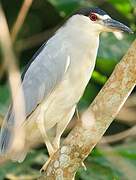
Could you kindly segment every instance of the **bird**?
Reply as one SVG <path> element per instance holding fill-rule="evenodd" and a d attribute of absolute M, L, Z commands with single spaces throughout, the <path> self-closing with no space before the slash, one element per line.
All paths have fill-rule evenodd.
<path fill-rule="evenodd" d="M 121 32 L 134 33 L 131 29 L 122 23 L 115 20 L 103 10 L 97 7 L 85 7 L 73 13 L 64 24 L 54 34 L 47 42 L 45 42 L 32 58 L 24 70 L 21 77 L 22 79 L 21 86 L 24 95 L 25 109 L 25 115 L 23 123 L 18 127 L 15 126 L 15 121 L 14 109 L 11 102 L 11 104 L 3 122 L 0 135 L 0 154 L 3 155 L 9 154 L 10 159 L 21 162 L 25 159 L 27 152 L 25 149 L 26 134 L 22 139 L 16 134 L 13 132 L 18 128 L 18 134 L 21 129 L 22 125 L 25 130 L 34 125 L 36 126 L 40 133 L 47 148 L 50 157 L 59 149 L 61 136 L 74 114 L 78 103 L 83 94 L 90 79 L 95 66 L 97 54 L 99 46 L 99 37 L 102 32 Z M 13 142 L 18 138 L 20 141 L 24 141 L 24 146 L 17 151 L 15 145 L 13 149 Z M 48 132 L 50 130 L 55 127 L 55 135 L 52 140 Z"/>

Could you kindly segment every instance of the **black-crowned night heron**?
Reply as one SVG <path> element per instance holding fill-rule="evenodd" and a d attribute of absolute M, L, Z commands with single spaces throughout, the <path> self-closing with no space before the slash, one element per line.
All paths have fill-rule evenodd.
<path fill-rule="evenodd" d="M 24 93 L 25 109 L 26 115 L 23 124 L 26 128 L 30 122 L 36 123 L 41 133 L 48 150 L 50 156 L 59 148 L 60 138 L 63 132 L 74 114 L 76 106 L 84 92 L 85 89 L 89 81 L 94 68 L 99 44 L 99 36 L 101 32 L 106 32 L 123 31 L 132 33 L 131 29 L 119 22 L 113 19 L 104 11 L 98 8 L 86 8 L 79 11 L 69 18 L 67 22 L 44 44 L 34 56 L 22 75 L 22 88 Z M 0 154 L 10 154 L 10 158 L 21 162 L 24 159 L 27 152 L 25 152 L 25 145 L 20 150 L 20 152 L 15 152 L 13 157 L 9 152 L 14 140 L 19 137 L 14 132 L 15 128 L 20 128 L 15 126 L 14 122 L 15 122 L 14 114 L 12 105 L 6 116 L 2 127 L 0 139 Z M 46 132 L 56 125 L 56 135 L 52 141 Z M 25 143 L 25 139 L 24 137 L 24 145 Z"/>

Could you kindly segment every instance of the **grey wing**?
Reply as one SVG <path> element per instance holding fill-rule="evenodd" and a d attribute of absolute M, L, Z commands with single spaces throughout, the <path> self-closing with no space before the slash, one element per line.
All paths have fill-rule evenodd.
<path fill-rule="evenodd" d="M 66 71 L 67 70 L 70 59 L 65 47 L 61 43 L 57 46 L 52 39 L 51 39 L 42 50 L 35 59 L 31 63 L 27 70 L 23 76 L 22 88 L 24 93 L 25 108 L 26 114 L 26 118 L 31 114 L 42 100 L 47 97 L 52 90 L 58 85 L 63 78 Z M 14 121 L 15 121 L 12 109 L 12 107 L 11 107 L 7 115 L 3 124 L 0 136 L 0 153 L 6 153 L 8 150 L 13 139 L 13 133 Z"/>
<path fill-rule="evenodd" d="M 31 65 L 27 71 L 24 77 L 22 85 L 24 94 L 25 102 L 26 117 L 27 116 L 29 116 L 43 99 L 47 97 L 47 96 L 63 78 L 66 71 L 69 58 L 68 54 L 66 52 L 64 47 L 58 48 L 53 48 L 50 44 L 46 46 L 45 47 L 41 53 L 37 57 L 35 61 L 33 61 Z"/>

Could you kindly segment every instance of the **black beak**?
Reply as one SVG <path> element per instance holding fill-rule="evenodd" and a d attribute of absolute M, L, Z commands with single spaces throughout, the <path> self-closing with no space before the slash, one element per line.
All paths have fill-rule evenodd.
<path fill-rule="evenodd" d="M 105 26 L 107 26 L 109 28 L 114 30 L 114 29 L 118 31 L 128 32 L 129 33 L 133 33 L 133 31 L 128 27 L 122 23 L 120 23 L 120 22 L 115 20 L 111 18 L 107 18 L 109 19 L 105 19 L 104 22 Z"/>

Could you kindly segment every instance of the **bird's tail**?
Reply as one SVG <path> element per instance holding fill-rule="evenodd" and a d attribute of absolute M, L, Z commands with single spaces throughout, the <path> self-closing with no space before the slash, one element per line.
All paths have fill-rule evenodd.
<path fill-rule="evenodd" d="M 4 155 L 8 157 L 9 159 L 20 162 L 23 161 L 27 152 L 25 152 L 25 135 L 24 128 L 22 127 L 15 127 L 14 123 L 12 123 L 6 119 L 5 118 L 3 125 L 1 129 L 0 138 L 0 155 Z M 11 123 L 8 123 L 9 122 Z"/>

